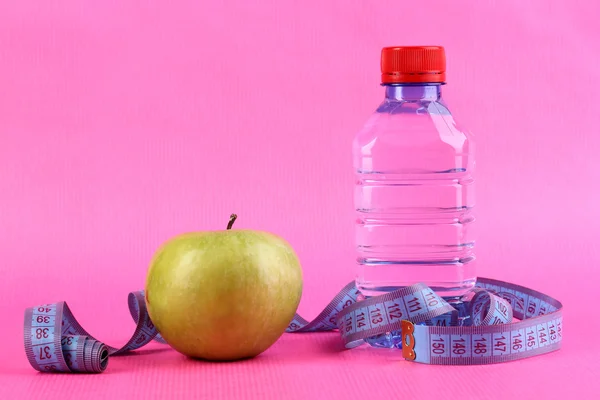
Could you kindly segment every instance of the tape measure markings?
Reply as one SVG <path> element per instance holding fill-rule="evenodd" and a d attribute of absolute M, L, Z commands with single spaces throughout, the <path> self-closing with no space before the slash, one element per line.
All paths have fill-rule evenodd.
<path fill-rule="evenodd" d="M 353 282 L 345 286 L 313 321 L 307 321 L 297 313 L 285 331 L 292 333 L 330 331 L 338 328 L 345 347 L 352 348 L 362 344 L 366 338 L 390 332 L 402 331 L 402 354 L 407 360 L 432 364 L 487 364 L 514 360 L 551 352 L 560 348 L 562 340 L 562 304 L 552 297 L 518 285 L 485 278 L 479 278 L 468 305 L 473 326 L 456 326 L 459 312 L 427 286 L 418 284 L 374 297 L 359 300 L 359 293 Z M 154 340 L 161 343 L 166 343 L 157 331 L 148 314 L 143 291 L 131 292 L 128 297 L 129 311 L 136 324 L 136 329 L 128 342 L 120 348 L 108 346 L 94 338 L 78 323 L 66 303 L 44 304 L 25 310 L 24 342 L 26 355 L 33 368 L 42 372 L 79 372 L 98 373 L 106 370 L 109 358 L 135 350 Z M 522 321 L 513 322 L 513 317 Z"/>

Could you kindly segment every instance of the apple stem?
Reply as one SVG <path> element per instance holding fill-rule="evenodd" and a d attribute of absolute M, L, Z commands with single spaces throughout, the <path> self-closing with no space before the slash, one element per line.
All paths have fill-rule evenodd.
<path fill-rule="evenodd" d="M 230 230 L 232 227 L 237 218 L 237 215 L 235 214 L 231 214 L 228 225 L 227 226 L 227 230 Z"/>

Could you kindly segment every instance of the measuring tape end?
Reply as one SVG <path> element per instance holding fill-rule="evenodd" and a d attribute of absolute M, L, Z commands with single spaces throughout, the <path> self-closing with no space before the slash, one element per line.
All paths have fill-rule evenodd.
<path fill-rule="evenodd" d="M 402 352 L 403 356 L 406 360 L 413 361 L 416 359 L 416 354 L 414 350 L 415 345 L 414 332 L 415 328 L 413 323 L 408 320 L 402 320 L 401 323 L 402 345 Z"/>

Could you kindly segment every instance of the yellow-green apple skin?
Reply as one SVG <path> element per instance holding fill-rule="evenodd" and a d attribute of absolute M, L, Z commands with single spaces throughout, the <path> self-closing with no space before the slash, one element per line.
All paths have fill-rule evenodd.
<path fill-rule="evenodd" d="M 173 238 L 161 246 L 154 256 L 147 275 L 146 286 L 146 302 L 150 317 L 160 333 L 171 347 L 188 356 L 201 359 L 227 361 L 253 357 L 265 351 L 282 335 L 294 316 L 301 298 L 303 282 L 300 262 L 290 244 L 280 237 L 271 233 L 251 230 L 233 230 L 229 230 L 188 233 Z"/>

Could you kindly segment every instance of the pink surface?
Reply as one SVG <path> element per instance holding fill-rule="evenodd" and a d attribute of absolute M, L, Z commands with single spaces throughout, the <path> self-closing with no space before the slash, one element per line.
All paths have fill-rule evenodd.
<path fill-rule="evenodd" d="M 600 390 L 597 340 L 599 318 L 590 318 L 600 277 L 598 184 L 600 55 L 599 6 L 595 1 L 502 1 L 401 3 L 397 1 L 311 1 L 284 5 L 279 1 L 203 2 L 182 0 L 171 6 L 154 1 L 68 1 L 56 2 L 4 1 L 0 3 L 0 255 L 1 336 L 0 399 L 203 398 L 450 398 L 591 398 Z M 442 44 L 447 50 L 449 84 L 444 90 L 454 115 L 476 134 L 478 146 L 479 275 L 515 282 L 551 294 L 565 303 L 565 340 L 561 352 L 497 366 L 439 367 L 404 362 L 398 352 L 362 348 L 340 352 L 338 334 L 284 335 L 276 345 L 254 360 L 230 364 L 193 362 L 157 344 L 134 355 L 111 359 L 108 370 L 100 376 L 43 375 L 31 370 L 22 346 L 22 311 L 29 305 L 66 300 L 82 324 L 99 338 L 115 345 L 123 344 L 133 329 L 126 307 L 126 293 L 143 287 L 148 261 L 159 243 L 182 231 L 224 228 L 231 212 L 239 213 L 238 228 L 266 229 L 282 235 L 293 244 L 303 261 L 305 289 L 299 312 L 311 319 L 353 275 L 353 239 L 351 139 L 384 95 L 379 85 L 378 56 L 382 46 L 400 44 Z"/>

